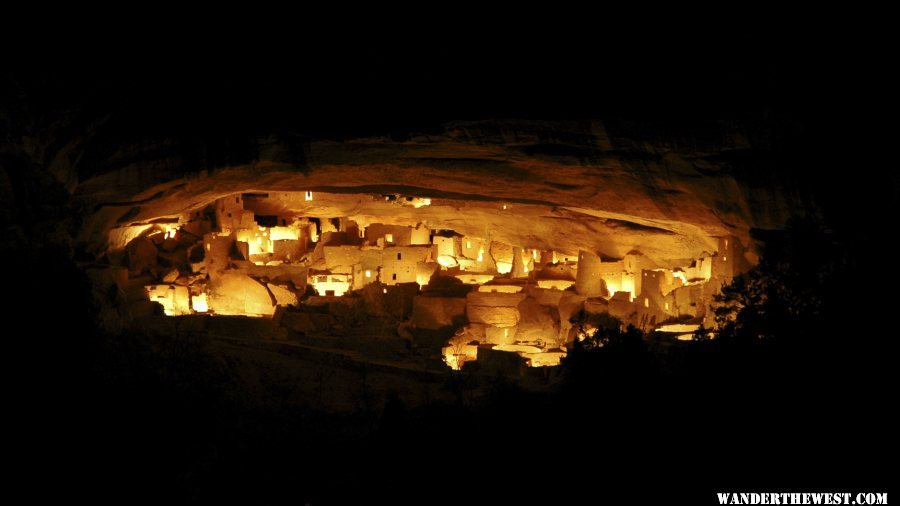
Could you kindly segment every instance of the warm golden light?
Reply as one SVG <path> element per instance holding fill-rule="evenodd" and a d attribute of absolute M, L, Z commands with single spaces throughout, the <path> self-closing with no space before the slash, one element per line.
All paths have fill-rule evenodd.
<path fill-rule="evenodd" d="M 187 287 L 162 284 L 160 285 L 149 285 L 144 287 L 148 299 L 162 305 L 164 313 L 168 316 L 183 315 L 191 313 L 189 293 Z"/>
<path fill-rule="evenodd" d="M 240 242 L 244 242 L 248 244 L 248 252 L 250 255 L 269 254 L 274 254 L 274 241 L 299 240 L 300 236 L 300 231 L 298 227 L 292 225 L 290 226 L 278 226 L 269 228 L 262 226 L 258 226 L 254 229 L 242 229 L 235 231 L 236 240 Z"/>
<path fill-rule="evenodd" d="M 602 277 L 606 285 L 610 298 L 617 292 L 625 292 L 629 294 L 629 300 L 633 302 L 635 294 L 635 282 L 633 274 L 621 273 L 605 274 Z"/>
<path fill-rule="evenodd" d="M 459 265 L 455 257 L 448 255 L 439 255 L 437 259 L 438 264 L 445 268 L 450 268 L 455 267 Z"/>
<path fill-rule="evenodd" d="M 115 251 L 116 273 L 141 282 L 152 309 L 172 316 L 196 314 L 272 317 L 277 306 L 335 304 L 335 300 L 301 297 L 305 290 L 323 297 L 345 296 L 341 305 L 364 311 L 363 303 L 372 302 L 369 284 L 378 280 L 384 295 L 390 294 L 386 285 L 402 285 L 390 293 L 405 300 L 402 316 L 411 327 L 445 326 L 463 315 L 468 321 L 441 351 L 445 364 L 458 371 L 468 360 L 517 359 L 531 367 L 558 366 L 573 338 L 580 342 L 596 335 L 597 328 L 570 325 L 573 306 L 590 313 L 608 311 L 644 320 L 653 329 L 658 318 L 677 315 L 696 323 L 710 316 L 704 305 L 715 290 L 691 288 L 717 276 L 732 276 L 715 267 L 716 258 L 743 264 L 744 251 L 737 242 L 733 254 L 723 237 L 725 248 L 676 258 L 643 259 L 638 244 L 614 244 L 619 255 L 592 262 L 580 248 L 595 249 L 595 238 L 582 237 L 580 230 L 556 232 L 554 224 L 539 223 L 533 206 L 517 206 L 514 214 L 496 213 L 495 202 L 456 207 L 439 198 L 431 209 L 413 210 L 433 204 L 431 199 L 393 194 L 350 195 L 324 194 L 314 206 L 311 191 L 273 193 L 265 189 L 220 199 L 211 206 L 179 215 L 161 216 L 149 225 L 128 225 L 109 235 L 110 249 Z M 668 341 L 691 339 L 696 325 L 659 325 Z M 596 284 L 575 283 L 579 272 Z M 316 332 L 341 331 L 316 324 Z M 486 223 L 478 213 L 495 215 Z M 501 202 L 501 210 L 511 210 L 513 205 Z M 141 239 L 125 251 L 125 243 Z"/>
<path fill-rule="evenodd" d="M 482 285 L 494 279 L 494 274 L 483 274 L 476 273 L 472 274 L 459 274 L 454 276 L 462 282 L 466 284 L 477 285 Z M 427 284 L 427 279 L 426 282 L 421 284 Z"/>
<path fill-rule="evenodd" d="M 547 367 L 560 365 L 562 359 L 565 355 L 565 353 L 559 352 L 541 352 L 543 353 L 525 354 L 521 355 L 528 360 L 527 365 L 530 367 Z"/>
<path fill-rule="evenodd" d="M 566 290 L 576 282 L 573 280 L 537 280 L 538 287 L 546 289 Z"/>
<path fill-rule="evenodd" d="M 292 226 L 279 226 L 268 229 L 269 237 L 270 241 L 283 240 L 299 240 L 300 234 L 299 229 Z"/>
<path fill-rule="evenodd" d="M 463 342 L 454 342 L 452 340 L 450 344 L 442 349 L 444 362 L 453 370 L 460 370 L 466 361 L 477 359 L 477 345 Z"/>
<path fill-rule="evenodd" d="M 498 285 L 483 285 L 478 287 L 478 291 L 482 293 L 489 293 L 493 292 L 502 293 L 520 293 L 524 288 L 520 285 Z"/>
<path fill-rule="evenodd" d="M 195 312 L 203 313 L 208 311 L 208 306 L 207 295 L 204 293 L 192 296 L 192 307 Z"/>
<path fill-rule="evenodd" d="M 461 360 L 461 356 L 451 353 L 445 353 L 443 359 L 446 364 L 453 370 L 461 370 L 462 364 L 464 363 L 464 359 Z"/>
<path fill-rule="evenodd" d="M 530 345 L 518 344 L 500 344 L 493 347 L 493 349 L 503 351 L 508 351 L 520 353 L 539 353 L 543 350 L 539 347 Z"/>
<path fill-rule="evenodd" d="M 159 224 L 154 226 L 161 227 L 164 239 L 170 239 L 174 238 L 179 228 L 179 224 Z M 160 232 L 154 232 L 153 236 L 154 235 Z"/>
<path fill-rule="evenodd" d="M 351 280 L 351 276 L 346 274 L 319 274 L 319 275 L 309 275 L 309 284 L 312 285 L 319 296 L 326 296 L 330 295 L 337 296 L 342 296 L 350 290 Z"/>
<path fill-rule="evenodd" d="M 578 340 L 581 341 L 589 337 L 593 337 L 596 333 L 598 329 L 593 327 L 588 327 L 590 328 L 585 328 L 583 332 L 579 332 L 577 336 Z"/>
<path fill-rule="evenodd" d="M 699 328 L 700 324 L 670 324 L 666 325 L 663 325 L 655 329 L 660 332 L 679 333 L 690 333 L 694 332 Z"/>

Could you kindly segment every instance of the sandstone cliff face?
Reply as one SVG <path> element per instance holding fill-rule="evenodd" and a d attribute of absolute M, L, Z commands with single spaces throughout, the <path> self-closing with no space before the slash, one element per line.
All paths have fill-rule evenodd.
<path fill-rule="evenodd" d="M 789 217 L 815 209 L 803 185 L 793 180 L 790 168 L 776 166 L 776 150 L 767 127 L 734 122 L 600 120 L 550 121 L 496 119 L 390 128 L 391 136 L 371 134 L 388 128 L 359 127 L 355 124 L 317 126 L 322 112 L 333 109 L 329 103 L 315 108 L 321 114 L 290 127 L 312 98 L 301 94 L 288 114 L 266 116 L 255 98 L 234 105 L 227 94 L 205 99 L 208 89 L 200 87 L 176 105 L 150 92 L 107 100 L 97 96 L 62 107 L 17 99 L 0 111 L 0 213 L 17 215 L 16 202 L 39 200 L 66 208 L 62 216 L 79 216 L 63 227 L 78 249 L 95 256 L 102 255 L 111 229 L 177 215 L 234 192 L 292 190 L 358 194 L 398 193 L 433 198 L 437 204 L 423 214 L 433 224 L 480 237 L 488 230 L 495 239 L 509 244 L 574 251 L 585 249 L 616 259 L 635 249 L 664 267 L 715 250 L 714 236 L 733 235 L 748 244 L 749 229 L 779 229 Z M 41 235 L 60 234 L 57 216 L 40 227 Z M 282 103 L 286 89 L 266 102 L 271 110 Z M 52 182 L 69 191 L 67 195 L 50 188 Z M 40 174 L 28 181 L 22 173 Z M 415 219 L 405 214 L 397 220 Z"/>
<path fill-rule="evenodd" d="M 441 132 L 397 138 L 383 137 L 334 139 L 279 135 L 249 135 L 205 142 L 180 138 L 146 139 L 117 135 L 95 136 L 67 149 L 68 156 L 54 158 L 53 173 L 73 190 L 77 204 L 88 210 L 75 238 L 79 246 L 95 254 L 102 254 L 109 231 L 119 226 L 152 221 L 202 207 L 217 198 L 236 192 L 313 191 L 336 193 L 396 193 L 433 198 L 441 204 L 426 210 L 430 223 L 481 236 L 486 229 L 506 243 L 573 251 L 585 249 L 616 258 L 636 249 L 662 266 L 696 257 L 715 250 L 714 236 L 734 235 L 747 245 L 751 228 L 778 229 L 792 215 L 807 211 L 809 205 L 800 188 L 777 170 L 737 124 L 713 123 L 676 129 L 618 121 L 487 121 L 447 123 Z"/>

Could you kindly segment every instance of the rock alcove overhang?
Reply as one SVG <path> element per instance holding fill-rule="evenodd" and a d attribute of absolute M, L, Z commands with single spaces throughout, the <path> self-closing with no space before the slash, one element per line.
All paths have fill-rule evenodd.
<path fill-rule="evenodd" d="M 675 267 L 716 250 L 715 237 L 732 236 L 748 245 L 752 228 L 779 229 L 804 201 L 787 181 L 765 165 L 747 169 L 742 156 L 753 149 L 746 137 L 729 125 L 720 125 L 714 140 L 699 141 L 691 131 L 642 139 L 626 138 L 622 128 L 612 131 L 602 122 L 521 122 L 484 121 L 448 124 L 442 134 L 409 137 L 401 141 L 380 137 L 338 140 L 300 140 L 285 136 L 245 138 L 238 157 L 219 156 L 214 164 L 176 140 L 110 145 L 100 166 L 74 187 L 76 196 L 89 210 L 76 239 L 82 248 L 98 256 L 108 247 L 109 234 L 114 228 L 174 218 L 205 206 L 219 198 L 236 193 L 305 191 L 362 195 L 395 194 L 432 198 L 436 205 L 414 211 L 433 225 L 483 236 L 486 226 L 497 239 L 511 244 L 567 251 L 588 250 L 615 259 L 635 249 L 661 267 Z M 406 209 L 397 219 L 416 219 Z"/>

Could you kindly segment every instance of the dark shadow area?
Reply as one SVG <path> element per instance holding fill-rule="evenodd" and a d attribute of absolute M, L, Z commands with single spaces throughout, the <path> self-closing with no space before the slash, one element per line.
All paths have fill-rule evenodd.
<path fill-rule="evenodd" d="M 779 52 L 780 39 L 759 46 L 749 35 L 718 33 L 690 36 L 647 57 L 643 47 L 631 47 L 606 71 L 591 36 L 546 45 L 542 39 L 510 42 L 517 51 L 488 50 L 472 41 L 439 45 L 378 43 L 351 52 L 335 47 L 285 62 L 286 50 L 245 58 L 208 54 L 163 60 L 135 58 L 120 66 L 66 56 L 56 69 L 36 73 L 28 64 L 2 75 L 0 186 L 7 286 L 5 367 L 7 435 L 18 482 L 31 502 L 89 499 L 92 504 L 259 504 L 545 502 L 553 504 L 612 501 L 711 503 L 715 490 L 886 490 L 891 469 L 885 462 L 896 450 L 894 323 L 887 305 L 895 298 L 888 248 L 872 246 L 892 232 L 880 225 L 896 214 L 897 178 L 858 158 L 821 147 L 867 136 L 859 130 L 840 136 L 820 121 L 826 115 L 806 93 L 822 74 L 819 54 L 793 65 L 794 46 Z M 738 122 L 757 134 L 767 160 L 747 159 L 748 179 L 761 164 L 806 187 L 818 220 L 795 220 L 786 232 L 757 231 L 766 246 L 761 263 L 724 290 L 717 336 L 662 349 L 648 336 L 610 320 L 592 322 L 600 331 L 574 348 L 562 366 L 563 383 L 549 392 L 523 390 L 515 378 L 448 371 L 442 386 L 456 401 L 406 405 L 397 395 L 371 395 L 362 378 L 357 410 L 339 414 L 285 401 L 292 387 L 273 376 L 248 387 L 235 364 L 223 359 L 202 337 L 186 332 L 149 338 L 100 332 L 85 275 L 71 241 L 85 213 L 49 171 L 50 162 L 30 159 L 24 142 L 51 128 L 100 132 L 105 139 L 176 139 L 184 165 L 159 169 L 174 172 L 251 161 L 259 155 L 247 140 L 276 130 L 301 139 L 285 148 L 292 160 L 303 160 L 303 139 L 383 134 L 397 138 L 438 128 L 446 120 L 490 117 L 583 119 L 597 116 L 635 118 L 647 125 L 646 136 L 715 119 Z M 106 144 L 79 165 L 87 172 L 109 166 Z M 847 131 L 860 126 L 839 110 L 835 117 Z M 847 176 L 838 180 L 829 175 L 837 166 Z"/>

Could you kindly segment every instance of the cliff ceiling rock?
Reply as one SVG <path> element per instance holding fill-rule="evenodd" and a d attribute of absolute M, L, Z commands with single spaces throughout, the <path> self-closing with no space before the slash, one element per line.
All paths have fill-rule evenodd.
<path fill-rule="evenodd" d="M 445 124 L 442 131 L 397 138 L 377 137 L 330 140 L 288 135 L 246 136 L 203 142 L 174 138 L 124 142 L 114 136 L 108 139 L 93 138 L 50 164 L 57 177 L 69 184 L 79 202 L 89 210 L 76 239 L 91 252 L 101 253 L 111 228 L 169 217 L 200 208 L 222 196 L 239 192 L 305 191 L 370 195 L 392 193 L 433 198 L 433 206 L 417 209 L 394 206 L 387 208 L 376 198 L 345 199 L 340 207 L 305 209 L 312 215 L 370 215 L 400 222 L 426 221 L 432 228 L 447 228 L 523 246 L 569 250 L 588 249 L 615 258 L 636 249 L 662 265 L 671 265 L 716 250 L 713 237 L 733 234 L 747 244 L 750 228 L 777 229 L 805 203 L 801 192 L 754 149 L 749 136 L 734 124 L 716 122 L 674 130 L 658 125 L 608 121 L 567 121 L 486 120 Z"/>

